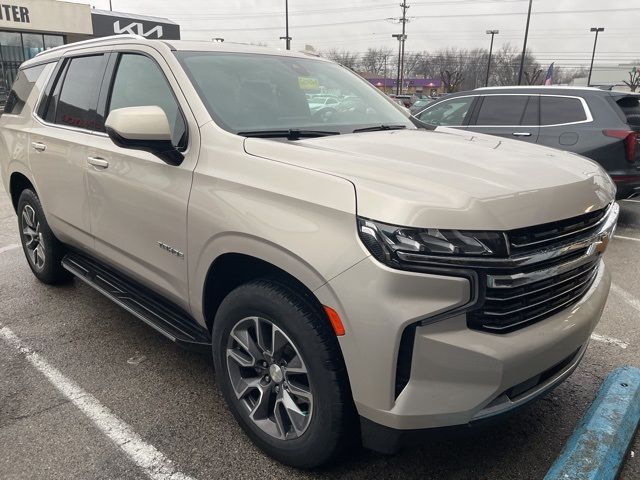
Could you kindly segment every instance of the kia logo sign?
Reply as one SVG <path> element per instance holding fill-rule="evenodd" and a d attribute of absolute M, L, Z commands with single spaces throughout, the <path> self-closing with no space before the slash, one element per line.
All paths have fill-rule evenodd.
<path fill-rule="evenodd" d="M 163 36 L 163 27 L 160 25 L 155 26 L 147 31 L 145 31 L 143 23 L 135 22 L 131 23 L 121 28 L 120 20 L 118 20 L 113 23 L 113 32 L 116 34 L 133 34 L 140 35 L 145 37 L 162 38 Z M 155 37 L 152 36 L 155 34 Z"/>
<path fill-rule="evenodd" d="M 158 18 L 157 21 L 152 17 L 148 17 L 132 15 L 120 15 L 106 11 L 98 11 L 94 10 L 92 13 L 92 18 L 93 36 L 100 37 L 121 34 L 137 35 L 151 39 L 176 40 L 180 39 L 180 26 L 170 21 Z"/>

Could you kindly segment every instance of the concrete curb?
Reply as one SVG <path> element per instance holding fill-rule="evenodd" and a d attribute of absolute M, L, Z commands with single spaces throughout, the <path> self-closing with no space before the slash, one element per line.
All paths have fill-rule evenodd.
<path fill-rule="evenodd" d="M 544 478 L 548 480 L 612 480 L 617 477 L 640 421 L 640 368 L 625 366 L 616 369 L 604 381 L 591 406 L 574 432 L 567 442 L 562 452 Z"/>

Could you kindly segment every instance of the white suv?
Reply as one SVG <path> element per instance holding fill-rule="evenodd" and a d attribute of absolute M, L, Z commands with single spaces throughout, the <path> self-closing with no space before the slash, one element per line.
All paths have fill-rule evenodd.
<path fill-rule="evenodd" d="M 230 44 L 151 41 L 129 35 L 72 44 L 45 52 L 23 64 L 0 121 L 0 164 L 4 185 L 14 202 L 27 262 L 40 281 L 53 284 L 77 276 L 178 344 L 213 353 L 217 382 L 238 422 L 257 445 L 280 461 L 299 467 L 313 467 L 331 460 L 354 438 L 371 448 L 392 453 L 416 430 L 473 423 L 520 406 L 564 380 L 580 362 L 607 298 L 610 280 L 601 257 L 618 219 L 614 184 L 598 165 L 579 156 L 524 143 L 465 132 L 419 129 L 392 102 L 361 78 L 341 66 L 314 56 Z M 320 92 L 349 103 L 326 114 L 309 106 Z"/>

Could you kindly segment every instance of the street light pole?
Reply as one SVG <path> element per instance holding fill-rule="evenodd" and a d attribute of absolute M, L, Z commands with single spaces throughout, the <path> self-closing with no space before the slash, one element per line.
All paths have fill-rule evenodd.
<path fill-rule="evenodd" d="M 494 41 L 494 35 L 499 34 L 499 30 L 487 30 L 486 33 L 491 35 L 491 40 L 489 53 L 488 60 L 487 70 L 485 83 L 485 87 L 489 86 L 488 85 L 490 74 L 490 69 L 492 56 L 492 52 Z"/>
<path fill-rule="evenodd" d="M 527 44 L 529 29 L 531 15 L 532 5 L 533 0 L 529 0 L 529 3 L 527 19 L 525 32 L 524 43 L 521 59 L 519 72 L 518 79 L 518 85 L 521 85 L 522 81 L 524 66 Z"/>
<path fill-rule="evenodd" d="M 109 3 L 110 11 L 114 10 L 112 8 L 112 0 L 109 0 Z"/>
<path fill-rule="evenodd" d="M 289 28 L 288 7 L 288 0 L 285 0 L 285 36 L 283 37 L 278 37 L 282 40 L 286 40 L 286 50 L 290 50 L 290 42 L 292 38 L 290 37 L 289 32 Z"/>
<path fill-rule="evenodd" d="M 599 32 L 603 32 L 605 28 L 599 27 L 593 27 L 589 30 L 592 32 L 595 32 L 595 36 L 592 56 L 591 61 L 588 78 L 587 85 L 588 86 L 592 85 L 591 84 L 591 80 L 594 61 L 595 56 L 598 37 Z"/>

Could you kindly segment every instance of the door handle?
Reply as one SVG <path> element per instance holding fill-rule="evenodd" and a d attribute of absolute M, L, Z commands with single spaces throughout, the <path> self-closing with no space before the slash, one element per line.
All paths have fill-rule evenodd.
<path fill-rule="evenodd" d="M 43 152 L 47 149 L 46 145 L 40 142 L 32 142 L 32 146 L 36 151 Z"/>
<path fill-rule="evenodd" d="M 106 160 L 102 158 L 98 157 L 89 156 L 87 160 L 89 164 L 99 169 L 104 169 L 108 168 L 109 164 L 110 163 Z"/>
<path fill-rule="evenodd" d="M 529 132 L 513 132 L 512 135 L 518 137 L 530 137 L 532 134 Z"/>

